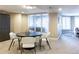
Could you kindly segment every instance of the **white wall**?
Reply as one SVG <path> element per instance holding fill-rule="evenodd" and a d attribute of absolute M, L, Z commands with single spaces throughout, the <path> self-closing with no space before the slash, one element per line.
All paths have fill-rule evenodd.
<path fill-rule="evenodd" d="M 28 27 L 29 29 L 28 24 L 28 15 L 22 15 L 22 28 L 21 32 L 24 32 L 28 31 Z"/>
<path fill-rule="evenodd" d="M 51 36 L 54 38 L 56 39 L 54 40 L 58 40 L 59 35 L 58 28 L 58 15 L 60 14 L 56 13 L 49 13 L 49 32 L 51 32 Z"/>
<path fill-rule="evenodd" d="M 28 21 L 27 17 L 28 19 L 27 15 L 17 14 L 10 14 L 10 18 L 11 22 L 10 28 L 12 32 L 23 32 L 27 31 L 28 27 L 28 24 L 27 26 L 28 22 Z"/>
<path fill-rule="evenodd" d="M 49 13 L 49 31 L 50 31 L 52 36 L 55 37 L 57 37 L 57 20 L 58 14 L 56 13 Z"/>

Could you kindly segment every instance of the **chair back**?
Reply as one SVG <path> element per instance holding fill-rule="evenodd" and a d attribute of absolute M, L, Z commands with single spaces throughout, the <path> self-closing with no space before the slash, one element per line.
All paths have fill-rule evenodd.
<path fill-rule="evenodd" d="M 49 33 L 48 31 L 47 36 L 50 36 L 50 32 Z"/>
<path fill-rule="evenodd" d="M 17 38 L 16 33 L 12 32 L 9 33 L 10 39 L 14 39 Z"/>
<path fill-rule="evenodd" d="M 42 33 L 42 38 L 47 38 L 50 34 L 50 32 L 46 32 L 48 33 Z"/>
<path fill-rule="evenodd" d="M 23 37 L 21 41 L 21 43 L 26 43 L 24 44 L 31 43 L 35 43 L 36 41 L 36 39 L 32 37 Z"/>

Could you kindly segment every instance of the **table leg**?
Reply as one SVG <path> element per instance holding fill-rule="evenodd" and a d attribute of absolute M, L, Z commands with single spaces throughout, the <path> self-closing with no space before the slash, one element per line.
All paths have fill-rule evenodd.
<path fill-rule="evenodd" d="M 42 39 L 43 38 L 39 39 L 39 44 L 41 50 Z"/>
<path fill-rule="evenodd" d="M 18 39 L 19 51 L 21 46 L 20 45 L 20 44 L 22 37 L 19 39 Z"/>

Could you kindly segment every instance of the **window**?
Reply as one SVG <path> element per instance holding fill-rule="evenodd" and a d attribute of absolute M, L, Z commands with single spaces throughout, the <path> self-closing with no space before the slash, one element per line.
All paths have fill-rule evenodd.
<path fill-rule="evenodd" d="M 75 17 L 75 27 L 78 27 L 79 29 L 79 17 Z"/>
<path fill-rule="evenodd" d="M 35 22 L 33 23 L 37 26 L 35 26 L 36 31 L 41 32 L 41 26 L 42 28 L 41 24 L 42 26 L 41 21 L 41 14 L 36 14 L 34 17 Z"/>
<path fill-rule="evenodd" d="M 49 25 L 48 27 L 49 21 L 48 14 L 36 14 L 34 15 L 29 15 L 29 29 L 32 30 L 39 32 L 48 32 Z"/>
<path fill-rule="evenodd" d="M 70 30 L 71 28 L 71 21 L 70 17 L 62 17 L 62 26 L 63 30 Z"/>
<path fill-rule="evenodd" d="M 34 30 L 35 25 L 34 24 L 33 15 L 30 15 L 29 17 L 29 21 L 28 25 L 29 23 L 29 28 L 30 30 Z"/>
<path fill-rule="evenodd" d="M 49 30 L 49 25 L 48 14 L 43 14 L 42 17 L 43 15 L 42 20 L 42 28 L 45 28 L 41 31 L 45 32 L 43 31 L 48 32 Z"/>

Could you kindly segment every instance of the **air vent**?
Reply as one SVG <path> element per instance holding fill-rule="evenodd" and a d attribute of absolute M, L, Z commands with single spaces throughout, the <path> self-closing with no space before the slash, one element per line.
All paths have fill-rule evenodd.
<path fill-rule="evenodd" d="M 52 9 L 51 5 L 50 7 L 49 5 L 49 9 Z"/>

